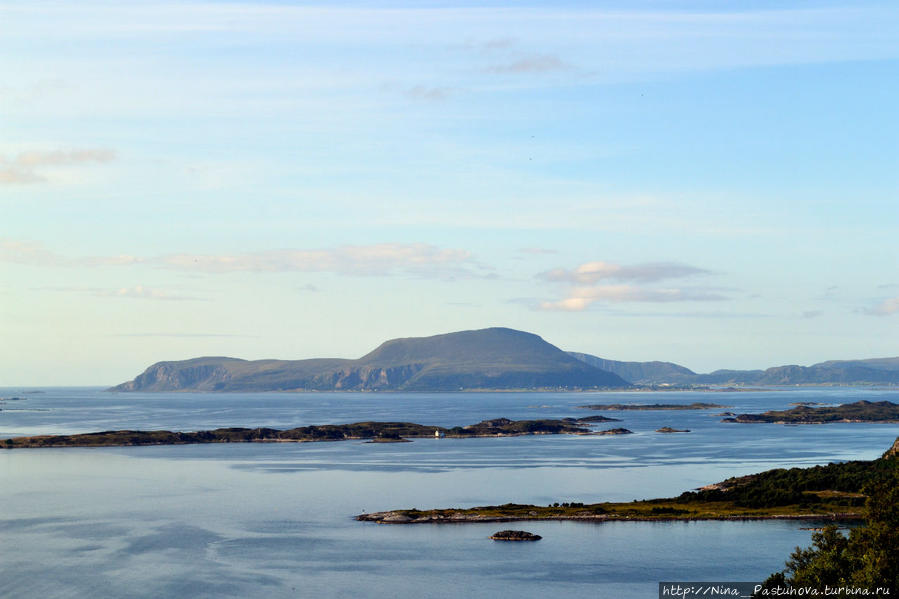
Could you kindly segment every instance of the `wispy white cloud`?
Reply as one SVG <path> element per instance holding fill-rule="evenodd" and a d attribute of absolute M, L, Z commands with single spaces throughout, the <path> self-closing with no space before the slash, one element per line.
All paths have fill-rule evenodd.
<path fill-rule="evenodd" d="M 208 301 L 203 298 L 185 295 L 157 288 L 153 288 L 140 285 L 130 287 L 110 288 L 65 286 L 35 288 L 36 291 L 49 291 L 69 293 L 82 293 L 92 295 L 96 297 L 136 299 L 171 301 Z"/>
<path fill-rule="evenodd" d="M 45 180 L 33 172 L 31 170 L 0 162 L 0 184 L 23 184 L 36 183 Z"/>
<path fill-rule="evenodd" d="M 892 22 L 868 33 L 868 44 L 857 44 L 865 26 L 892 17 L 892 7 L 882 4 L 803 8 L 720 10 L 619 10 L 574 6 L 522 7 L 385 7 L 307 6 L 276 3 L 157 2 L 110 5 L 94 1 L 65 4 L 26 3 L 6 8 L 4 16 L 17 27 L 9 33 L 25 36 L 36 28 L 59 36 L 121 39 L 166 34 L 185 37 L 224 32 L 295 38 L 300 32 L 305 43 L 337 42 L 370 43 L 425 42 L 458 44 L 459 31 L 468 31 L 468 38 L 481 47 L 507 47 L 516 41 L 553 40 L 576 44 L 592 43 L 609 47 L 642 45 L 643 51 L 631 60 L 651 60 L 666 50 L 674 60 L 688 56 L 693 62 L 735 61 L 741 53 L 744 61 L 754 59 L 753 53 L 784 62 L 794 60 L 797 52 L 836 54 L 852 41 L 857 43 L 856 54 L 895 53 Z M 696 52 L 695 46 L 676 47 L 685 40 L 699 39 L 711 46 L 732 49 L 714 56 Z M 839 46 L 827 52 L 828 44 Z M 108 10 L 98 14 L 99 6 Z"/>
<path fill-rule="evenodd" d="M 746 312 L 740 312 L 717 310 L 703 310 L 701 311 L 681 311 L 677 312 L 645 311 L 615 311 L 613 314 L 617 317 L 650 318 L 719 319 L 732 319 L 736 320 L 745 319 L 762 319 L 779 318 L 783 315 L 772 313 Z"/>
<path fill-rule="evenodd" d="M 89 163 L 105 163 L 114 160 L 116 155 L 113 150 L 101 148 L 81 149 L 42 151 L 28 151 L 19 153 L 13 156 L 0 156 L 0 184 L 16 184 L 37 183 L 47 181 L 46 176 L 40 172 L 43 168 L 78 165 Z"/>
<path fill-rule="evenodd" d="M 555 301 L 544 301 L 539 304 L 540 310 L 559 311 L 583 311 L 598 302 L 616 303 L 637 302 L 660 303 L 695 301 L 722 301 L 728 299 L 719 293 L 705 289 L 687 288 L 649 288 L 624 284 L 620 285 L 599 285 L 587 287 L 572 287 L 565 298 Z"/>
<path fill-rule="evenodd" d="M 449 278 L 464 278 L 490 275 L 490 269 L 477 262 L 469 251 L 458 249 L 446 249 L 422 243 L 382 243 L 369 245 L 347 245 L 329 249 L 302 250 L 286 249 L 227 255 L 172 254 L 153 261 L 161 266 L 171 269 L 212 273 L 247 272 L 332 272 L 340 274 L 361 276 L 403 274 L 426 277 Z"/>
<path fill-rule="evenodd" d="M 423 243 L 384 243 L 365 245 L 350 245 L 321 249 L 287 249 L 231 254 L 201 254 L 183 253 L 144 257 L 127 254 L 83 257 L 68 257 L 50 250 L 38 243 L 0 238 L 0 262 L 49 267 L 149 266 L 188 272 L 214 274 L 241 272 L 275 273 L 284 272 L 326 272 L 357 276 L 377 276 L 406 275 L 427 278 L 492 278 L 496 276 L 492 268 L 476 260 L 470 250 L 443 248 Z M 139 291 L 132 289 L 124 294 L 146 294 L 147 290 Z"/>
<path fill-rule="evenodd" d="M 103 256 L 95 256 L 77 259 L 73 261 L 75 265 L 88 266 L 125 266 L 143 263 L 153 259 L 142 258 L 137 256 L 124 254 L 119 255 Z"/>
<path fill-rule="evenodd" d="M 517 74 L 544 73 L 569 69 L 571 67 L 555 55 L 548 54 L 523 57 L 501 64 L 495 64 L 487 67 L 487 71 L 498 74 Z"/>
<path fill-rule="evenodd" d="M 559 252 L 554 249 L 539 247 L 525 247 L 519 249 L 518 252 L 523 254 L 536 255 L 545 255 L 556 254 Z"/>
<path fill-rule="evenodd" d="M 868 315 L 877 316 L 891 316 L 889 315 L 899 314 L 899 296 L 886 299 L 874 306 L 862 309 L 861 312 Z"/>
<path fill-rule="evenodd" d="M 115 152 L 108 149 L 72 149 L 74 150 L 32 151 L 19 153 L 13 160 L 17 164 L 26 167 L 65 165 L 87 162 L 107 162 L 115 159 Z"/>
<path fill-rule="evenodd" d="M 43 266 L 47 267 L 67 265 L 68 261 L 65 257 L 49 250 L 41 244 L 34 242 L 0 238 L 0 262 L 34 266 Z"/>
<path fill-rule="evenodd" d="M 601 261 L 593 261 L 582 264 L 574 269 L 557 268 L 540 273 L 536 277 L 551 282 L 563 282 L 581 284 L 592 284 L 602 280 L 646 283 L 675 278 L 681 278 L 696 275 L 711 274 L 711 271 L 684 264 L 673 262 L 647 263 L 627 266 Z"/>
<path fill-rule="evenodd" d="M 467 46 L 487 52 L 492 52 L 500 50 L 504 50 L 512 47 L 516 44 L 517 40 L 513 37 L 503 36 L 476 42 L 470 42 Z"/>
<path fill-rule="evenodd" d="M 157 300 L 170 301 L 198 301 L 203 298 L 182 295 L 164 290 L 137 285 L 132 287 L 124 287 L 116 289 L 95 291 L 94 295 L 105 297 L 137 299 Z"/>
<path fill-rule="evenodd" d="M 601 261 L 583 263 L 575 269 L 558 268 L 538 274 L 537 278 L 549 282 L 569 285 L 563 299 L 538 302 L 537 309 L 551 311 L 582 311 L 598 303 L 616 304 L 637 302 L 661 303 L 704 301 L 723 301 L 727 299 L 720 288 L 704 287 L 661 287 L 652 285 L 665 280 L 690 277 L 695 275 L 710 274 L 708 270 L 684 264 L 671 262 L 622 265 Z"/>
<path fill-rule="evenodd" d="M 409 98 L 414 100 L 429 101 L 435 102 L 448 99 L 453 94 L 453 89 L 449 87 L 439 86 L 432 86 L 416 85 L 405 90 L 404 95 Z"/>
<path fill-rule="evenodd" d="M 32 266 L 54 267 L 95 266 L 120 266 L 136 264 L 146 261 L 146 259 L 130 255 L 79 257 L 69 257 L 49 249 L 41 243 L 31 241 L 0 238 L 0 262 L 11 263 Z"/>
<path fill-rule="evenodd" d="M 123 333 L 110 335 L 110 337 L 127 337 L 150 338 L 237 338 L 254 338 L 257 336 L 232 334 L 202 333 Z"/>

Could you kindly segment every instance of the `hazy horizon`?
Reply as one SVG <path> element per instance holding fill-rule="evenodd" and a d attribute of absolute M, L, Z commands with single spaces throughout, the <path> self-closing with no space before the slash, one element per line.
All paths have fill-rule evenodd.
<path fill-rule="evenodd" d="M 899 332 L 899 125 L 894 102 L 899 93 L 899 9 L 891 3 L 814 0 L 797 4 L 694 1 L 479 3 L 339 2 L 322 5 L 276 1 L 88 2 L 7 2 L 3 7 L 0 167 L 0 336 L 0 386 L 99 385 L 127 381 L 156 361 L 216 355 L 253 359 L 358 358 L 385 340 L 499 326 L 532 332 L 563 349 L 624 361 L 670 360 L 698 372 L 897 356 Z"/>

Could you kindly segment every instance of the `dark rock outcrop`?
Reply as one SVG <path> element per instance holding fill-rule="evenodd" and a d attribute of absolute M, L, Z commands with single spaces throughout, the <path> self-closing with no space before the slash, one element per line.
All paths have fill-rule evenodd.
<path fill-rule="evenodd" d="M 514 530 L 504 530 L 495 533 L 488 538 L 497 541 L 536 541 L 541 539 L 541 536 L 526 531 Z"/>

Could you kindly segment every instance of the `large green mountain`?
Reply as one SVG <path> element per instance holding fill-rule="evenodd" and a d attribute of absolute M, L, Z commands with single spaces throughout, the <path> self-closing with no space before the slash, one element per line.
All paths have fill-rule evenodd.
<path fill-rule="evenodd" d="M 205 357 L 188 360 L 156 363 L 133 380 L 114 387 L 113 391 L 235 391 L 326 390 L 443 391 L 482 389 L 585 389 L 630 387 L 629 383 L 617 375 L 584 363 L 533 334 L 505 328 L 491 328 L 419 338 L 405 338 L 388 341 L 360 359 L 264 360 L 250 361 L 224 357 Z"/>

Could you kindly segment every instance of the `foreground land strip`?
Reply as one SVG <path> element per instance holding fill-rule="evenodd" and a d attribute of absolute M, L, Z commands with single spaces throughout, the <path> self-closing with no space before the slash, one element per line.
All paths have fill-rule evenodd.
<path fill-rule="evenodd" d="M 892 448 L 878 460 L 836 463 L 808 468 L 775 469 L 756 474 L 730 479 L 673 497 L 621 503 L 610 502 L 586 504 L 578 502 L 565 502 L 542 506 L 512 503 L 490 506 L 422 510 L 416 509 L 401 509 L 357 515 L 356 520 L 388 524 L 496 522 L 543 520 L 610 521 L 733 520 L 785 519 L 847 521 L 862 519 L 866 496 L 862 492 L 868 483 L 889 470 L 899 468 L 899 438 Z"/>
<path fill-rule="evenodd" d="M 213 430 L 190 432 L 120 430 L 68 435 L 48 435 L 11 438 L 0 442 L 0 448 L 81 447 L 172 445 L 214 443 L 269 442 L 304 442 L 354 440 L 374 440 L 380 442 L 400 442 L 407 438 L 453 438 L 494 437 L 547 434 L 604 435 L 630 434 L 629 430 L 620 428 L 598 431 L 591 430 L 574 419 L 556 420 L 527 420 L 515 421 L 504 418 L 498 418 L 467 426 L 447 428 L 402 422 L 363 422 L 347 424 L 308 426 L 285 430 L 266 428 L 222 428 Z"/>

